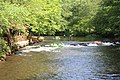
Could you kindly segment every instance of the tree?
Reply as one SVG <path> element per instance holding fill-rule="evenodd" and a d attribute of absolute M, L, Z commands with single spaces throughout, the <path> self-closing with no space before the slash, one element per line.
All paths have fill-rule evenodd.
<path fill-rule="evenodd" d="M 60 30 L 61 28 L 61 22 L 59 21 L 62 21 L 61 16 L 61 10 L 59 2 L 59 0 L 51 0 L 53 1 L 47 0 L 32 0 L 29 6 L 28 7 L 31 14 L 30 14 L 32 21 L 31 25 L 32 31 L 40 34 L 44 34 L 51 35 L 55 34 L 55 32 Z"/>
<path fill-rule="evenodd" d="M 27 23 L 26 19 L 27 20 L 29 13 L 26 8 L 22 6 L 18 6 L 18 5 L 5 2 L 0 2 L 0 33 L 2 34 L 6 34 L 7 39 L 8 37 L 7 41 L 8 39 L 8 44 L 10 48 L 11 49 L 12 49 L 13 41 L 13 31 L 17 30 L 18 32 L 18 30 L 24 32 L 25 32 L 25 28 L 23 27 L 25 27 Z"/>
<path fill-rule="evenodd" d="M 120 1 L 118 0 L 103 0 L 101 6 L 100 10 L 97 14 L 93 20 L 93 24 L 95 27 L 95 29 L 96 33 L 102 36 L 107 37 L 119 37 L 120 33 L 120 24 L 119 26 L 120 22 L 120 15 L 119 10 L 120 12 Z"/>
<path fill-rule="evenodd" d="M 66 21 L 66 25 L 64 26 L 66 26 L 66 30 L 69 35 L 72 34 L 74 34 L 76 36 L 84 36 L 84 35 L 92 33 L 94 31 L 94 27 L 91 25 L 91 21 L 93 17 L 97 12 L 99 4 L 101 0 L 62 0 L 61 3 L 62 1 L 61 5 L 62 3 L 62 14 L 63 12 L 62 16 L 65 21 Z"/>

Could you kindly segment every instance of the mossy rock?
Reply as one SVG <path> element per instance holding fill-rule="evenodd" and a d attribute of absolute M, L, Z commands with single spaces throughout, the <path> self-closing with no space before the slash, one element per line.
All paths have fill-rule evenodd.
<path fill-rule="evenodd" d="M 0 58 L 1 61 L 5 61 L 6 59 L 6 55 L 4 54 L 5 55 L 1 55 Z"/>
<path fill-rule="evenodd" d="M 6 57 L 5 53 L 4 55 L 1 55 L 0 58 L 6 58 Z"/>
<path fill-rule="evenodd" d="M 5 58 L 0 58 L 0 61 L 5 61 Z"/>
<path fill-rule="evenodd" d="M 15 43 L 12 47 L 12 51 L 18 51 L 20 47 L 16 44 Z"/>
<path fill-rule="evenodd" d="M 63 44 L 58 44 L 58 47 L 63 47 Z"/>
<path fill-rule="evenodd" d="M 54 44 L 50 44 L 50 47 L 54 47 Z"/>

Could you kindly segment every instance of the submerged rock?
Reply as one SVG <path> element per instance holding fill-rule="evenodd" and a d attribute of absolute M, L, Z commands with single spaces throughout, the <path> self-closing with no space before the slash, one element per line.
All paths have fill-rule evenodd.
<path fill-rule="evenodd" d="M 99 41 L 94 41 L 94 43 L 98 45 L 102 45 L 103 42 Z"/>
<path fill-rule="evenodd" d="M 50 47 L 63 47 L 65 45 L 63 43 L 55 44 L 57 43 L 54 43 L 50 44 Z M 47 46 L 48 46 L 48 45 L 47 44 Z"/>

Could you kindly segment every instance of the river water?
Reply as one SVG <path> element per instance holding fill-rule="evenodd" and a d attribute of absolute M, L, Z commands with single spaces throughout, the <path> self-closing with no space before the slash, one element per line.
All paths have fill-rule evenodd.
<path fill-rule="evenodd" d="M 24 52 L 17 54 L 13 56 L 8 57 L 6 62 L 4 62 L 0 63 L 0 80 L 120 80 L 120 46 L 95 46 L 77 47 L 69 47 L 53 48 L 45 47 L 46 50 L 40 51 L 38 49 L 42 48 L 41 45 L 44 46 L 42 45 L 53 43 L 53 41 L 50 42 L 46 41 L 48 42 L 35 44 L 33 48 L 31 48 L 35 50 L 34 51 L 28 52 Z M 66 43 L 68 43 L 68 41 L 63 42 Z M 62 42 L 64 41 L 60 41 L 58 42 Z"/>

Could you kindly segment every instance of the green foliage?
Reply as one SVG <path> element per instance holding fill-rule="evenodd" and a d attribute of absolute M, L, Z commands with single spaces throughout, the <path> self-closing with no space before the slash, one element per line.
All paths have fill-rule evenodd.
<path fill-rule="evenodd" d="M 4 55 L 10 52 L 10 48 L 7 44 L 7 43 L 4 39 L 0 38 L 0 56 Z"/>
<path fill-rule="evenodd" d="M 120 1 L 116 0 L 0 0 L 0 34 L 6 33 L 7 34 L 10 32 L 7 30 L 11 29 L 17 31 L 21 31 L 27 33 L 24 27 L 26 27 L 32 30 L 33 33 L 41 35 L 55 35 L 56 32 L 64 32 L 63 34 L 69 35 L 73 34 L 75 36 L 84 36 L 88 34 L 95 33 L 96 33 L 103 36 L 105 35 L 108 36 L 110 35 L 115 36 L 119 36 L 120 34 L 120 27 L 119 25 L 120 21 L 119 11 L 120 5 Z"/>
<path fill-rule="evenodd" d="M 24 30 L 23 26 L 24 28 L 25 24 L 27 24 L 26 20 L 27 20 L 29 13 L 28 11 L 27 13 L 27 9 L 22 6 L 17 6 L 19 5 L 6 3 L 1 2 L 0 5 L 0 28 L 1 32 L 4 31 L 4 33 L 8 33 L 7 32 L 8 29 L 19 30 L 23 31 Z"/>
<path fill-rule="evenodd" d="M 97 4 L 100 3 L 101 0 L 63 0 L 62 3 L 63 3 L 62 6 L 62 10 L 63 8 L 62 13 L 65 13 L 63 14 L 62 14 L 64 19 L 64 21 L 65 19 L 67 23 L 66 24 L 67 27 L 66 28 L 68 34 L 74 34 L 76 36 L 84 36 L 84 35 L 92 33 L 94 30 L 94 28 L 91 24 L 91 20 L 97 12 L 98 8 L 99 5 Z"/>
<path fill-rule="evenodd" d="M 69 35 L 72 34 L 80 36 L 79 35 L 79 34 L 90 33 L 94 31 L 94 27 L 92 26 L 90 21 L 96 13 L 98 9 L 98 2 L 99 4 L 101 0 L 50 0 L 12 0 L 1 0 L 0 3 L 0 30 L 1 34 L 4 30 L 5 33 L 7 33 L 7 29 L 12 29 L 24 31 L 24 28 L 26 25 L 31 28 L 33 33 L 36 33 L 40 35 L 54 35 L 56 31 L 57 32 L 61 32 L 60 31 L 64 32 Z"/>
<path fill-rule="evenodd" d="M 55 33 L 58 29 L 58 32 L 61 28 L 61 22 L 59 21 L 63 20 L 61 18 L 61 10 L 60 5 L 58 1 L 59 0 L 51 0 L 53 1 L 47 0 L 32 0 L 32 1 L 28 7 L 30 12 L 31 12 L 31 15 L 30 15 L 33 19 L 35 21 L 32 21 L 32 31 L 33 31 L 40 34 L 49 34 L 47 35 L 51 34 L 49 35 L 55 34 Z"/>
<path fill-rule="evenodd" d="M 120 12 L 119 14 L 120 10 L 120 1 L 118 0 L 103 0 L 103 2 L 102 3 L 99 11 L 93 20 L 93 24 L 95 27 L 96 33 L 102 36 L 109 37 L 107 36 L 112 37 L 119 37 L 120 33 L 120 24 L 119 26 L 120 22 Z"/>

